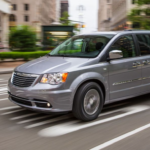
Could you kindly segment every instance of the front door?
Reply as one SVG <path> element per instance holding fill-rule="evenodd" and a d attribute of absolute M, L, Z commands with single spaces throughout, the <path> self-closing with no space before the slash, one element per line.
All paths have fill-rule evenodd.
<path fill-rule="evenodd" d="M 109 52 L 113 50 L 121 50 L 123 54 L 123 58 L 110 61 L 109 70 L 109 84 L 110 90 L 109 88 L 110 94 L 110 100 L 112 101 L 114 100 L 127 98 L 131 96 L 137 95 L 140 91 L 141 80 L 141 71 L 140 56 L 137 56 L 137 54 L 135 44 L 132 35 L 124 35 L 117 39 L 112 45 L 109 50 Z"/>

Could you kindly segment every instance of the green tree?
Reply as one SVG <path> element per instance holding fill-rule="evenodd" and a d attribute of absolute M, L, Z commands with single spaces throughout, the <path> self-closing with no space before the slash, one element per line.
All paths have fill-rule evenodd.
<path fill-rule="evenodd" d="M 76 24 L 72 23 L 73 22 L 69 20 L 69 16 L 70 17 L 68 13 L 69 12 L 64 12 L 62 17 L 60 18 L 60 22 L 62 25 L 69 26 L 74 26 L 74 34 L 77 34 L 75 33 L 80 31 L 80 30 L 77 26 Z"/>
<path fill-rule="evenodd" d="M 70 25 L 71 23 L 71 21 L 69 19 L 70 16 L 69 16 L 68 12 L 64 12 L 62 17 L 60 19 L 61 24 L 64 25 Z"/>
<path fill-rule="evenodd" d="M 150 30 L 150 0 L 135 0 L 136 7 L 133 9 L 131 11 L 128 16 L 128 18 L 131 22 L 132 20 L 133 26 L 133 28 L 139 29 L 143 29 Z"/>
<path fill-rule="evenodd" d="M 13 50 L 26 51 L 32 51 L 36 50 L 36 32 L 29 26 L 18 26 L 11 28 L 9 35 L 9 42 L 10 48 L 13 52 Z"/>

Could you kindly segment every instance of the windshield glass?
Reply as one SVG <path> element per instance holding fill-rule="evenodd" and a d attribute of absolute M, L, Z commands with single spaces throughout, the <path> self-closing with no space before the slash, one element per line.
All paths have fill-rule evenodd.
<path fill-rule="evenodd" d="M 112 38 L 115 35 L 100 35 L 102 36 L 88 37 L 79 36 L 73 37 L 69 39 L 54 49 L 50 54 L 51 56 L 55 56 L 72 57 L 77 57 L 92 58 L 98 56 L 99 54 L 104 48 L 107 44 Z"/>

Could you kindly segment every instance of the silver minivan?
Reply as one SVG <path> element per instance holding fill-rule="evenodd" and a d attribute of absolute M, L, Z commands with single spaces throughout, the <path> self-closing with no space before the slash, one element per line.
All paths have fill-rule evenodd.
<path fill-rule="evenodd" d="M 9 99 L 16 104 L 31 110 L 40 111 L 47 113 L 62 113 L 72 111 L 75 117 L 84 121 L 90 121 L 96 119 L 102 110 L 104 104 L 106 104 L 125 99 L 145 94 L 150 92 L 150 31 L 121 31 L 119 32 L 102 32 L 90 34 L 85 34 L 72 37 L 57 47 L 55 49 L 45 56 L 29 62 L 17 67 L 14 71 L 8 85 Z"/>

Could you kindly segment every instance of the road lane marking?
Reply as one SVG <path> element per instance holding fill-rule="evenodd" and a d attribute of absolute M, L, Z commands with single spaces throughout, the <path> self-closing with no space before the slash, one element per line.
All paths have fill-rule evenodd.
<path fill-rule="evenodd" d="M 0 93 L 0 97 L 2 95 L 7 95 L 9 93 Z"/>
<path fill-rule="evenodd" d="M 0 85 L 0 88 L 7 88 L 7 85 Z"/>
<path fill-rule="evenodd" d="M 0 91 L 0 94 L 6 93 L 8 91 L 6 90 L 4 91 Z"/>
<path fill-rule="evenodd" d="M 7 115 L 18 112 L 26 110 L 24 109 L 19 109 L 21 110 L 10 111 L 10 112 L 3 113 L 0 115 Z"/>
<path fill-rule="evenodd" d="M 8 90 L 3 90 L 5 91 L 0 91 L 0 95 L 1 94 L 8 92 Z"/>
<path fill-rule="evenodd" d="M 7 86 L 6 86 L 1 87 L 0 85 L 0 89 L 7 88 Z"/>
<path fill-rule="evenodd" d="M 8 80 L 1 80 L 0 82 L 8 82 Z"/>
<path fill-rule="evenodd" d="M 94 148 L 90 149 L 91 150 L 100 150 L 105 148 L 109 146 L 122 140 L 133 135 L 138 133 L 149 128 L 150 128 L 150 124 L 146 124 L 148 125 L 143 126 L 132 131 L 118 137 L 104 143 Z"/>
<path fill-rule="evenodd" d="M 0 84 L 0 86 L 7 86 L 7 84 Z"/>
<path fill-rule="evenodd" d="M 21 121 L 16 124 L 22 124 L 34 121 L 47 118 L 51 117 L 51 115 L 47 116 L 44 116 L 35 118 L 22 121 Z"/>
<path fill-rule="evenodd" d="M 104 119 L 88 123 L 82 124 L 84 125 L 78 124 L 74 124 L 70 122 L 71 123 L 66 123 L 58 125 L 41 130 L 38 134 L 43 137 L 55 137 L 64 135 L 70 133 L 86 128 L 90 127 L 104 123 L 118 119 L 131 115 L 137 113 L 144 111 L 150 108 L 147 106 L 135 106 L 133 107 L 127 107 L 120 110 L 124 111 L 122 110 L 127 111 L 126 113 L 118 115 Z"/>
<path fill-rule="evenodd" d="M 114 113 L 121 111 L 123 110 L 121 109 L 117 109 L 119 110 L 110 111 L 105 113 L 102 113 L 98 116 L 100 117 Z"/>
<path fill-rule="evenodd" d="M 1 89 L 0 90 L 1 91 L 7 91 L 7 88 L 3 88 Z"/>
<path fill-rule="evenodd" d="M 50 123 L 63 120 L 66 119 L 70 118 L 72 117 L 68 115 L 66 116 L 62 116 L 55 118 L 45 121 L 43 121 L 39 123 L 32 124 L 25 127 L 27 129 L 33 128 L 36 127 Z"/>
<path fill-rule="evenodd" d="M 43 121 L 44 122 L 36 123 L 36 124 L 33 124 L 25 127 L 25 128 L 33 128 L 33 127 L 41 126 L 41 125 L 47 124 L 53 122 L 53 121 L 58 121 L 58 120 L 53 120 L 52 119 L 47 121 Z M 102 116 L 108 115 L 120 111 L 120 109 L 114 111 L 108 112 L 107 113 L 103 113 L 100 115 L 100 118 Z M 63 116 L 63 117 L 65 117 L 65 118 L 62 118 L 62 116 L 57 118 L 56 119 L 59 119 L 60 120 L 61 119 L 62 120 L 62 119 L 72 118 L 68 116 Z M 26 121 L 21 121 L 20 123 L 26 123 L 26 121 L 28 121 L 27 119 Z M 77 119 L 76 121 L 73 121 L 75 123 L 75 122 L 79 122 Z M 32 119 L 30 120 L 29 121 L 32 121 Z M 46 118 L 49 117 L 47 116 Z M 45 118 L 45 115 L 44 118 Z M 54 119 L 55 119 L 55 118 Z"/>
<path fill-rule="evenodd" d="M 4 101 L 9 99 L 7 98 L 3 98 L 5 99 L 0 99 L 0 101 Z"/>
<path fill-rule="evenodd" d="M 39 113 L 33 113 L 31 114 L 23 115 L 16 117 L 10 118 L 10 120 L 16 120 L 28 117 L 37 115 Z"/>
<path fill-rule="evenodd" d="M 16 106 L 12 106 L 8 107 L 0 108 L 0 111 L 12 109 L 20 108 L 22 107 Z"/>
<path fill-rule="evenodd" d="M 21 124 L 30 122 L 42 119 L 47 118 L 48 118 L 53 115 L 49 115 L 51 116 L 43 116 L 36 118 L 24 120 L 17 123 L 17 124 Z M 116 110 L 114 111 L 109 112 L 105 113 L 103 113 L 99 116 L 103 116 L 108 115 L 119 111 L 121 110 Z M 14 118 L 9 119 L 12 120 L 20 119 L 20 117 L 16 117 Z M 26 115 L 25 116 L 26 118 Z M 44 120 L 44 122 L 45 122 L 45 121 Z M 46 122 L 47 124 L 47 121 Z M 76 120 L 76 122 L 77 122 L 77 121 Z"/>
<path fill-rule="evenodd" d="M 6 90 L 5 92 L 0 92 L 0 95 L 3 95 L 8 94 Z"/>

